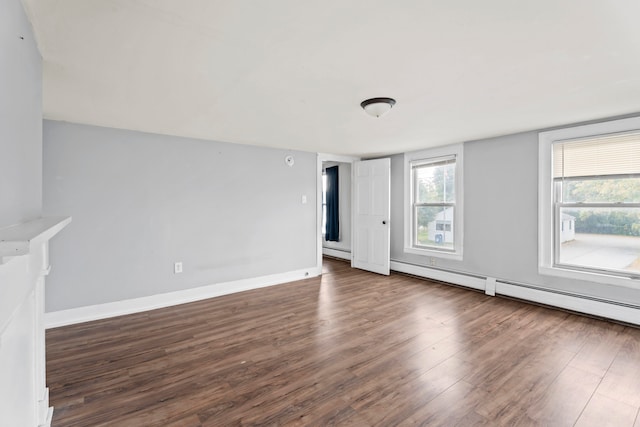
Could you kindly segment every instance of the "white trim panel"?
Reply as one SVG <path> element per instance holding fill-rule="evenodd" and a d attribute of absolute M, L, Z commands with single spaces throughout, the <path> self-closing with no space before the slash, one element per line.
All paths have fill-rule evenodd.
<path fill-rule="evenodd" d="M 321 270 L 315 266 L 310 268 L 264 276 L 203 286 L 195 288 L 132 299 L 45 313 L 44 321 L 47 329 L 124 315 L 142 312 L 211 298 L 290 282 L 320 276 Z"/>
<path fill-rule="evenodd" d="M 322 161 L 332 161 L 346 163 L 353 163 L 353 162 L 361 160 L 361 158 L 359 157 L 339 155 L 327 153 L 318 153 L 318 158 Z"/>

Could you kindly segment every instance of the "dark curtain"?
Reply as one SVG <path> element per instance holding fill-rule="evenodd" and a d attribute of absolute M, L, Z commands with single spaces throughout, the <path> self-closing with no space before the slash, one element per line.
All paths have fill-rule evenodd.
<path fill-rule="evenodd" d="M 339 197 L 338 166 L 326 168 L 326 180 L 327 184 L 326 199 L 326 230 L 325 241 L 339 241 Z"/>

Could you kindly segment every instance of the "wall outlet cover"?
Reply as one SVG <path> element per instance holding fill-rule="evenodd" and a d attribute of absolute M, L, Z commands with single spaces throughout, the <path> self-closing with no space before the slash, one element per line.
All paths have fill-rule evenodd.
<path fill-rule="evenodd" d="M 177 274 L 182 273 L 183 271 L 183 266 L 182 262 L 178 262 L 174 263 L 174 273 Z"/>

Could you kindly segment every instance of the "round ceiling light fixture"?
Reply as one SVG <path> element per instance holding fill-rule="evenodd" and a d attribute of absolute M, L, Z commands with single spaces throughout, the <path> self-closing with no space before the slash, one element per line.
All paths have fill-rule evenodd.
<path fill-rule="evenodd" d="M 392 98 L 386 97 L 377 97 L 362 101 L 360 105 L 364 110 L 365 112 L 374 117 L 379 117 L 383 115 L 389 111 L 397 102 Z"/>

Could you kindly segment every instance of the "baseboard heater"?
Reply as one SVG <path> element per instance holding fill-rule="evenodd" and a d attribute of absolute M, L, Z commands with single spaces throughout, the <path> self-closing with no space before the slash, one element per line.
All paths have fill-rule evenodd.
<path fill-rule="evenodd" d="M 323 247 L 322 249 L 322 253 L 323 255 L 332 256 L 332 257 L 351 261 L 351 252 L 349 251 L 338 249 Z"/>
<path fill-rule="evenodd" d="M 501 295 L 565 309 L 577 312 L 619 321 L 636 325 L 640 325 L 640 306 L 583 295 L 527 284 L 453 271 L 396 261 L 391 261 L 391 269 L 395 271 L 484 291 L 488 295 Z"/>

